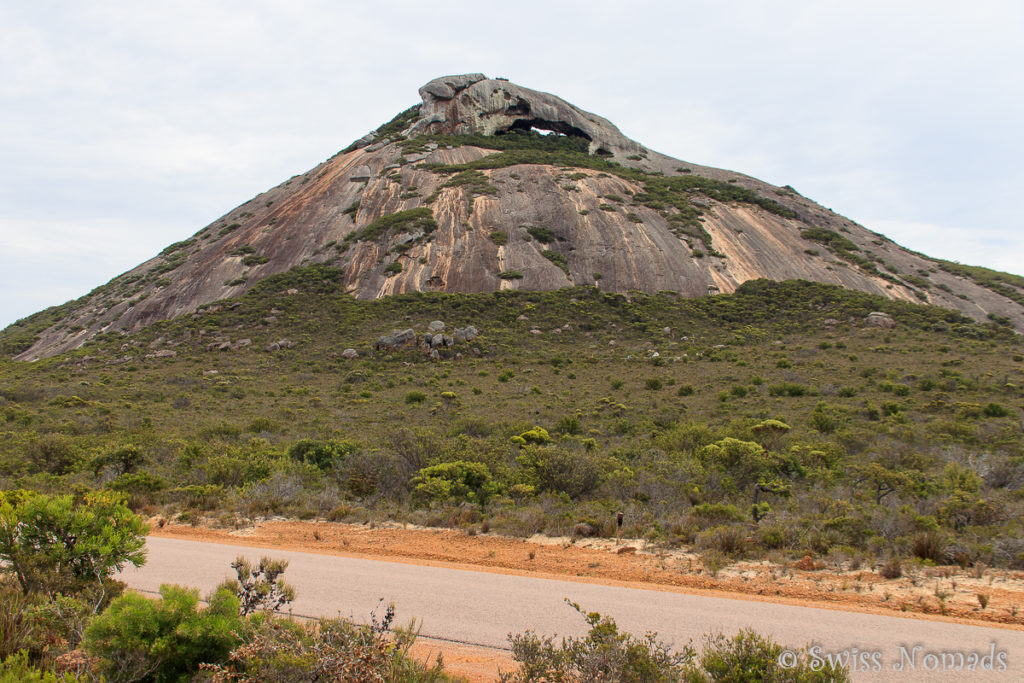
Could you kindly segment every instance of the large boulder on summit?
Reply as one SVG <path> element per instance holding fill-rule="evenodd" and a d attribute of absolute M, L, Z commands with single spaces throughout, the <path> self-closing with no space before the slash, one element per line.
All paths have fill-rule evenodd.
<path fill-rule="evenodd" d="M 590 154 L 598 153 L 625 159 L 644 151 L 642 146 L 626 137 L 610 121 L 578 108 L 555 96 L 519 86 L 502 79 L 488 79 L 482 73 L 441 77 L 428 83 L 419 90 L 423 103 L 420 110 L 421 119 L 413 126 L 411 133 L 478 134 L 491 135 L 513 129 L 538 128 L 589 139 Z"/>

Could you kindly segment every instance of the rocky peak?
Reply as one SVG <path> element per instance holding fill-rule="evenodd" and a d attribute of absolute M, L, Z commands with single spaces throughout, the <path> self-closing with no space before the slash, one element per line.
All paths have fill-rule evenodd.
<path fill-rule="evenodd" d="M 98 334 L 136 331 L 157 321 L 222 306 L 266 278 L 314 262 L 330 267 L 353 297 L 364 299 L 421 291 L 482 292 L 513 289 L 548 290 L 587 284 L 608 292 L 672 291 L 688 297 L 727 293 L 753 278 L 814 280 L 902 300 L 928 302 L 1024 331 L 1024 282 L 1009 275 L 986 273 L 912 253 L 785 187 L 776 187 L 732 171 L 701 166 L 656 153 L 625 137 L 612 123 L 554 96 L 479 74 L 438 77 L 418 90 L 422 101 L 319 165 L 245 202 L 191 236 L 79 299 L 19 321 L 0 334 L 0 350 L 26 361 L 76 348 Z M 895 324 L 872 313 L 870 325 Z M 243 343 L 220 339 L 218 349 Z M 535 130 L 555 135 L 511 135 Z M 277 318 L 273 314 L 262 321 L 272 328 Z"/>
<path fill-rule="evenodd" d="M 511 131 L 536 129 L 587 139 L 591 154 L 625 159 L 644 150 L 639 144 L 627 138 L 610 121 L 585 111 L 553 95 L 518 86 L 504 79 L 489 79 L 480 73 L 440 77 L 431 81 L 418 90 L 422 100 L 418 120 L 408 131 L 409 135 L 426 134 L 468 134 L 497 135 Z"/>

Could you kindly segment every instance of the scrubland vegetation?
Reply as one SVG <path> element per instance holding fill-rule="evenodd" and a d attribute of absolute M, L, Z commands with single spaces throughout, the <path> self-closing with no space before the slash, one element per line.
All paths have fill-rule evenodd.
<path fill-rule="evenodd" d="M 889 560 L 1024 568 L 1021 412 L 1024 351 L 1018 338 L 997 324 L 978 324 L 939 308 L 908 305 L 812 283 L 749 282 L 736 294 L 697 299 L 604 293 L 595 288 L 474 295 L 418 294 L 360 303 L 343 294 L 337 270 L 312 266 L 270 278 L 234 304 L 158 325 L 131 336 L 109 333 L 77 352 L 33 363 L 0 363 L 0 488 L 56 492 L 120 491 L 139 513 L 222 523 L 273 515 L 359 522 L 390 519 L 435 526 L 471 527 L 484 523 L 500 534 L 615 534 L 615 512 L 625 512 L 623 534 L 671 546 L 692 546 L 716 562 L 742 557 L 824 555 L 877 565 Z M 421 331 L 434 319 L 479 328 L 483 334 L 432 363 L 416 348 L 372 353 L 376 337 L 406 326 Z M 215 335 L 252 338 L 251 346 L 228 351 L 206 351 Z M 864 326 L 863 317 L 873 309 L 890 313 L 898 324 L 892 331 Z M 295 346 L 266 352 L 264 345 L 286 336 Z M 153 350 L 171 348 L 176 358 L 146 358 Z M 357 360 L 339 356 L 347 346 L 360 351 Z"/>

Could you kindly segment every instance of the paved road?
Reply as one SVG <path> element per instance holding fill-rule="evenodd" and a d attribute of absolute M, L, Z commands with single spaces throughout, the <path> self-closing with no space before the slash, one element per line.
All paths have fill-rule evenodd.
<path fill-rule="evenodd" d="M 586 629 L 581 617 L 564 602 L 565 598 L 615 618 L 620 627 L 638 634 L 654 629 L 663 640 L 682 646 L 692 639 L 697 644 L 706 632 L 732 633 L 747 626 L 795 648 L 813 642 L 827 652 L 858 651 L 854 681 L 1024 681 L 1024 631 L 963 625 L 937 621 L 875 615 L 663 591 L 628 588 L 381 561 L 160 538 L 148 538 L 149 560 L 141 569 L 127 568 L 121 578 L 137 590 L 156 591 L 161 583 L 176 583 L 198 587 L 203 595 L 233 573 L 229 565 L 240 554 L 255 560 L 265 555 L 290 561 L 285 577 L 298 591 L 291 610 L 302 616 L 345 616 L 365 623 L 381 599 L 396 605 L 396 623 L 403 624 L 414 616 L 423 620 L 421 636 L 494 648 L 508 648 L 507 634 L 532 629 L 541 634 L 582 635 Z M 942 652 L 980 655 L 978 669 L 942 673 Z M 1005 671 L 984 670 L 986 663 L 999 667 L 1003 656 Z M 955 667 L 959 660 L 954 654 L 947 665 Z"/>

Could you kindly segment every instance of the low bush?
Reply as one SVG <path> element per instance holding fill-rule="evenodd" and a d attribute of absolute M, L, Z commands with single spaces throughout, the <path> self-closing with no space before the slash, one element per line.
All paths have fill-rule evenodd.
<path fill-rule="evenodd" d="M 153 600 L 133 592 L 116 599 L 105 612 L 93 620 L 86 629 L 83 644 L 88 653 L 101 659 L 100 670 L 110 681 L 134 681 L 138 680 L 171 681 L 185 679 L 198 670 L 201 663 L 226 663 L 231 650 L 239 644 L 237 633 L 242 629 L 238 599 L 227 590 L 218 590 L 210 599 L 209 606 L 201 611 L 198 607 L 198 590 L 163 584 L 160 589 L 161 600 Z"/>
<path fill-rule="evenodd" d="M 545 681 L 579 682 L 606 681 L 619 683 L 722 682 L 751 683 L 765 681 L 776 683 L 847 683 L 850 679 L 846 669 L 815 655 L 807 649 L 787 651 L 779 644 L 750 630 L 742 630 L 732 638 L 720 634 L 707 637 L 699 655 L 691 643 L 675 652 L 670 645 L 658 640 L 657 633 L 647 633 L 642 639 L 620 630 L 615 621 L 596 612 L 585 613 L 578 604 L 566 601 L 583 616 L 590 629 L 583 638 L 563 638 L 557 646 L 553 637 L 541 637 L 530 631 L 509 637 L 517 670 L 500 674 L 501 683 L 541 683 Z M 784 652 L 792 652 L 791 659 Z"/>

